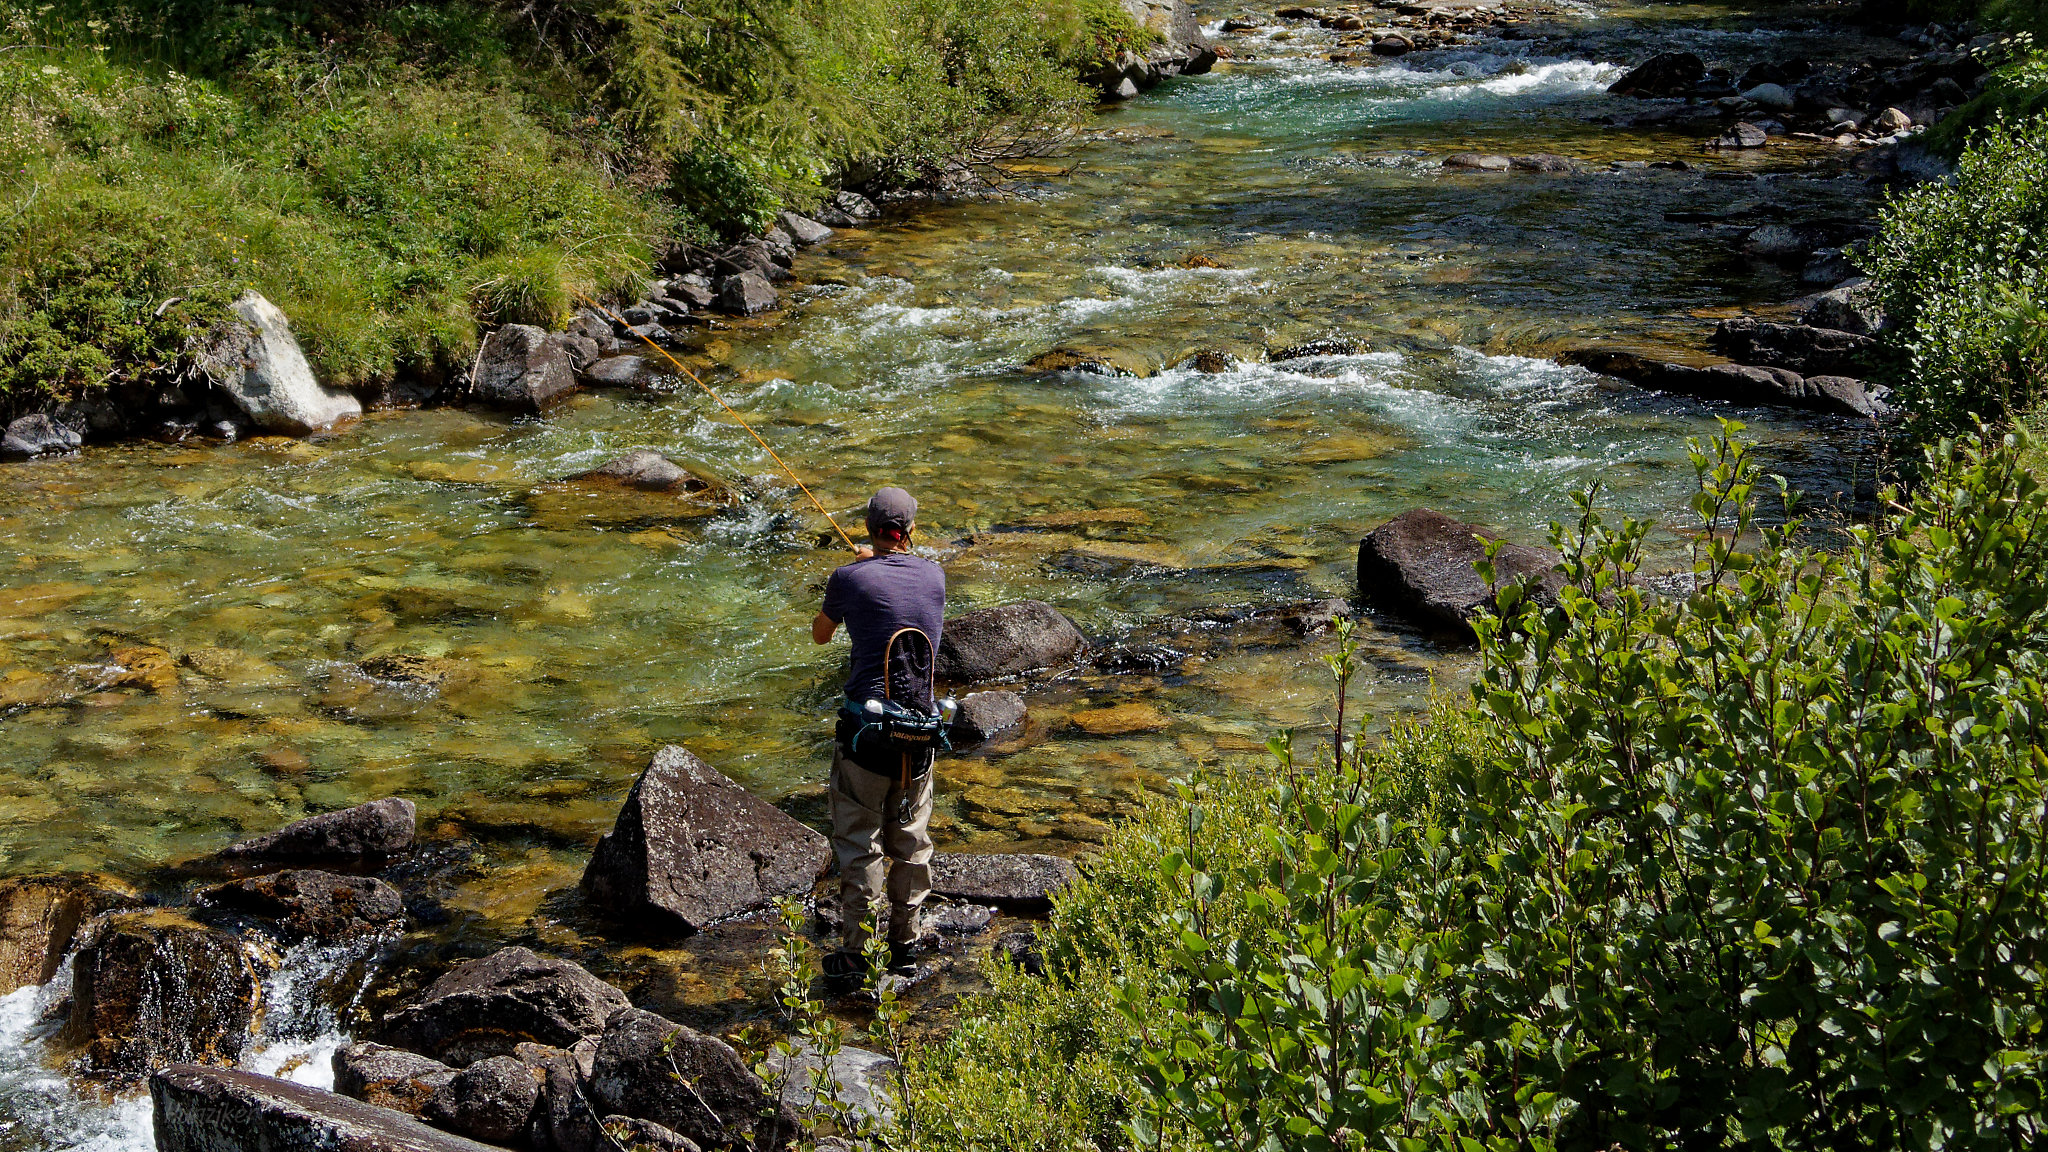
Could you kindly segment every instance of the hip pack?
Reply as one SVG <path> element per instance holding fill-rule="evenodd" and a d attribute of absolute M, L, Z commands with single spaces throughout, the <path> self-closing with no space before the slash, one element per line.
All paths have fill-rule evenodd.
<path fill-rule="evenodd" d="M 934 655 L 929 636 L 917 628 L 904 628 L 891 635 L 885 652 L 883 698 L 858 702 L 848 697 L 840 708 L 835 735 L 847 758 L 868 771 L 901 778 L 904 784 L 930 769 L 938 751 L 951 749 L 947 731 L 956 712 L 955 701 L 934 699 L 935 686 Z"/>

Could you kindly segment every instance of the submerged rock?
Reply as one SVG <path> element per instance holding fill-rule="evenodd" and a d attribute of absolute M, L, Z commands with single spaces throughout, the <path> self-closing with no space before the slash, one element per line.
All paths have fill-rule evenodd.
<path fill-rule="evenodd" d="M 597 468 L 575 475 L 570 479 L 581 482 L 608 482 L 645 491 L 680 493 L 723 492 L 723 487 L 714 480 L 676 463 L 658 452 L 650 449 L 639 449 L 611 460 Z"/>
<path fill-rule="evenodd" d="M 456 1069 L 425 1056 L 394 1047 L 368 1042 L 357 1042 L 335 1051 L 331 1061 L 335 1091 L 380 1107 L 417 1115 L 434 1094 L 456 1075 Z"/>
<path fill-rule="evenodd" d="M 41 412 L 18 417 L 6 426 L 4 437 L 0 437 L 0 459 L 13 460 L 28 459 L 44 455 L 61 455 L 76 451 L 82 445 L 82 438 L 78 432 Z"/>
<path fill-rule="evenodd" d="M 1495 591 L 1472 567 L 1485 556 L 1484 540 L 1497 539 L 1496 534 L 1428 509 L 1419 508 L 1402 513 L 1370 532 L 1360 543 L 1357 567 L 1359 593 L 1369 602 L 1433 627 L 1475 639 L 1471 621 L 1475 616 L 1494 611 Z M 1564 579 L 1555 569 L 1560 557 L 1550 551 L 1507 542 L 1494 561 L 1502 584 L 1524 577 L 1537 577 L 1537 599 L 1553 600 Z"/>
<path fill-rule="evenodd" d="M 983 742 L 996 734 L 1022 724 L 1027 716 L 1027 707 L 1022 695 L 1007 691 L 984 691 L 964 695 L 957 700 L 959 709 L 951 730 L 951 738 L 958 747 Z"/>
<path fill-rule="evenodd" d="M 157 1152 L 497 1152 L 486 1145 L 429 1127 L 410 1116 L 316 1088 L 240 1070 L 181 1064 L 160 1070 L 150 1081 Z"/>
<path fill-rule="evenodd" d="M 361 403 L 353 395 L 321 385 L 314 376 L 282 311 L 261 295 L 250 290 L 231 305 L 235 318 L 214 329 L 194 351 L 199 368 L 259 428 L 274 433 L 305 435 L 362 415 Z"/>
<path fill-rule="evenodd" d="M 406 921 L 402 897 L 395 887 L 370 877 L 344 876 L 317 870 L 292 870 L 228 883 L 201 892 L 197 899 L 201 907 L 231 911 L 268 920 L 286 937 L 335 940 L 403 929 Z"/>
<path fill-rule="evenodd" d="M 1050 911 L 1052 894 L 1069 885 L 1078 875 L 1072 862 L 1061 857 L 1039 854 L 976 854 L 936 853 L 931 862 L 932 891 L 951 899 L 987 904 L 1017 914 L 1042 915 Z"/>
<path fill-rule="evenodd" d="M 583 875 L 582 886 L 592 903 L 636 925 L 686 933 L 759 907 L 778 896 L 807 892 L 829 865 L 832 853 L 825 838 L 747 791 L 678 745 L 662 747 L 632 788 L 612 830 L 600 840 Z"/>
<path fill-rule="evenodd" d="M 1040 354 L 1026 363 L 1026 370 L 1037 373 L 1069 373 L 1113 377 L 1147 377 L 1153 374 L 1153 365 L 1136 355 L 1116 349 L 1064 346 Z"/>
<path fill-rule="evenodd" d="M 582 1039 L 599 1035 L 611 1014 L 627 1005 L 625 994 L 568 960 L 539 955 L 524 947 L 510 947 L 455 967 L 432 984 L 419 1001 L 394 1014 L 385 1025 L 386 1041 L 460 1066 L 498 1055 L 512 1055 L 522 1041 L 567 1048 Z"/>
<path fill-rule="evenodd" d="M 429 1097 L 418 1115 L 436 1126 L 493 1144 L 512 1144 L 525 1135 L 540 1095 L 544 1072 L 510 1055 L 482 1059 L 454 1074 Z"/>
<path fill-rule="evenodd" d="M 233 845 L 219 853 L 224 860 L 249 862 L 342 865 L 373 869 L 412 848 L 416 826 L 416 807 L 410 799 L 391 797 L 346 809 L 304 818 L 274 832 Z"/>
<path fill-rule="evenodd" d="M 254 962 L 236 937 L 169 912 L 119 913 L 101 924 L 75 955 L 73 967 L 73 1005 L 65 1040 L 83 1048 L 87 1066 L 103 1073 L 142 1074 L 174 1063 L 235 1064 L 247 1047 L 260 993 L 260 978 Z"/>
<path fill-rule="evenodd" d="M 22 987 L 45 984 L 56 975 L 80 927 L 103 912 L 140 904 L 140 893 L 124 882 L 97 874 L 71 873 L 18 877 L 0 880 L 0 995 L 11 993 Z"/>
<path fill-rule="evenodd" d="M 1447 156 L 1442 163 L 1444 168 L 1486 171 L 1508 171 L 1512 164 L 1508 156 L 1502 155 L 1471 153 L 1458 153 Z"/>
<path fill-rule="evenodd" d="M 939 677 L 955 684 L 971 684 L 1071 665 L 1085 654 L 1089 645 L 1075 623 L 1049 605 L 1039 601 L 1026 601 L 969 612 L 945 621 L 936 666 Z"/>
<path fill-rule="evenodd" d="M 796 1119 L 786 1105 L 780 1107 L 729 1044 L 649 1012 L 628 1008 L 612 1016 L 599 1043 L 589 1083 L 591 1102 L 598 1111 L 652 1121 L 706 1148 L 777 1148 L 796 1133 Z"/>
<path fill-rule="evenodd" d="M 1342 338 L 1324 338 L 1293 345 L 1268 348 L 1268 360 L 1274 362 L 1329 356 L 1352 355 L 1361 351 L 1361 346 L 1353 340 Z"/>
<path fill-rule="evenodd" d="M 484 341 L 471 382 L 472 395 L 486 404 L 520 413 L 537 414 L 576 388 L 575 366 L 563 341 L 537 326 L 508 323 L 490 334 Z"/>

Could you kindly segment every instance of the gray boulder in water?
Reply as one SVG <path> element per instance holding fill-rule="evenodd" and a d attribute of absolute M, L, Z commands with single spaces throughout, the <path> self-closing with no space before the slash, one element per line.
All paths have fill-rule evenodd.
<path fill-rule="evenodd" d="M 337 1050 L 331 1060 L 335 1091 L 380 1107 L 417 1115 L 434 1094 L 456 1075 L 456 1070 L 428 1057 L 397 1048 L 370 1042 L 357 1042 Z"/>
<path fill-rule="evenodd" d="M 1562 363 L 1573 364 L 1647 388 L 1737 404 L 1790 407 L 1868 419 L 1882 418 L 1887 412 L 1861 379 L 1827 374 L 1804 376 L 1788 369 L 1737 364 L 1721 364 L 1699 367 L 1671 363 L 1617 350 L 1582 349 L 1569 351 L 1557 357 Z"/>
<path fill-rule="evenodd" d="M 436 1126 L 494 1144 L 512 1144 L 525 1136 L 540 1095 L 544 1070 L 508 1055 L 492 1057 L 472 1063 L 451 1077 L 425 1103 L 419 1116 Z"/>
<path fill-rule="evenodd" d="M 179 1064 L 159 1070 L 150 1080 L 157 1152 L 485 1152 L 500 1152 L 487 1145 L 431 1128 L 408 1115 L 312 1087 L 240 1070 Z"/>
<path fill-rule="evenodd" d="M 347 876 L 311 869 L 297 869 L 239 880 L 200 892 L 197 899 L 200 906 L 269 920 L 275 931 L 288 939 L 337 940 L 402 929 L 406 921 L 402 896 L 393 886 L 372 877 Z"/>
<path fill-rule="evenodd" d="M 457 966 L 432 984 L 419 1001 L 395 1013 L 386 1023 L 385 1041 L 461 1066 L 495 1056 L 512 1056 L 523 1041 L 564 1048 L 601 1033 L 610 1014 L 628 1005 L 623 993 L 568 960 L 540 955 L 522 947 L 509 947 Z"/>
<path fill-rule="evenodd" d="M 679 745 L 661 747 L 631 790 L 612 830 L 600 840 L 584 873 L 582 887 L 594 904 L 629 922 L 687 933 L 759 907 L 779 896 L 806 893 L 832 861 L 826 838 L 753 795 Z"/>
<path fill-rule="evenodd" d="M 393 797 L 302 819 L 275 831 L 234 845 L 222 851 L 221 857 L 226 860 L 374 868 L 411 848 L 416 830 L 416 807 L 411 800 Z"/>
<path fill-rule="evenodd" d="M 1088 643 L 1076 625 L 1052 606 L 1039 601 L 1023 601 L 962 614 L 945 622 L 937 660 L 937 673 L 941 678 L 957 684 L 979 683 L 1075 663 L 1087 651 Z"/>
<path fill-rule="evenodd" d="M 471 382 L 471 392 L 478 400 L 495 407 L 527 414 L 539 413 L 577 387 L 574 363 L 564 340 L 536 326 L 510 323 L 491 333 L 483 343 Z"/>
<path fill-rule="evenodd" d="M 1496 592 L 1472 567 L 1485 556 L 1485 541 L 1497 539 L 1496 534 L 1429 509 L 1417 508 L 1403 513 L 1374 529 L 1360 542 L 1356 578 L 1362 598 L 1420 623 L 1470 639 L 1475 638 L 1472 619 L 1493 612 Z M 1501 582 L 1535 576 L 1538 600 L 1553 601 L 1564 580 L 1555 569 L 1560 557 L 1550 550 L 1506 542 L 1494 560 Z"/>
<path fill-rule="evenodd" d="M 1015 692 L 997 690 L 971 693 L 958 699 L 959 710 L 951 729 L 951 738 L 956 745 L 974 744 L 988 740 L 994 735 L 1022 724 L 1027 716 L 1027 705 L 1022 696 Z"/>
<path fill-rule="evenodd" d="M 19 460 L 45 455 L 61 455 L 76 451 L 83 442 L 78 432 L 43 413 L 35 413 L 18 418 L 6 426 L 4 437 L 0 437 L 0 459 Z"/>
<path fill-rule="evenodd" d="M 1709 342 L 1711 347 L 1741 364 L 1787 369 L 1800 374 L 1839 376 L 1861 376 L 1876 342 L 1872 337 L 1833 329 L 1765 321 L 1746 316 L 1721 320 Z"/>
<path fill-rule="evenodd" d="M 1013 913 L 1039 915 L 1050 911 L 1052 894 L 1072 883 L 1078 873 L 1070 860 L 1045 854 L 975 854 L 937 853 L 931 861 L 932 891 L 948 898 L 990 905 Z"/>
<path fill-rule="evenodd" d="M 235 318 L 214 329 L 195 350 L 197 363 L 210 380 L 228 395 L 259 429 L 274 433 L 305 435 L 361 415 L 361 402 L 351 394 L 321 385 L 315 378 L 281 310 L 253 290 L 238 298 L 231 307 Z"/>

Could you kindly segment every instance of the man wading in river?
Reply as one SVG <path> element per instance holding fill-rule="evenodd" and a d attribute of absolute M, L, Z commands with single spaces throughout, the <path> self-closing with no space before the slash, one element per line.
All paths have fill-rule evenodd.
<path fill-rule="evenodd" d="M 932 946 L 936 938 L 920 932 L 920 908 L 930 892 L 932 765 L 944 724 L 932 692 L 933 666 L 944 617 L 944 572 L 937 563 L 908 554 L 917 502 L 901 488 L 885 487 L 868 504 L 866 526 L 872 545 L 858 550 L 855 561 L 832 572 L 812 634 L 818 645 L 831 641 L 839 624 L 845 623 L 851 647 L 846 697 L 837 726 L 829 790 L 833 844 L 841 876 L 843 950 L 825 957 L 826 977 L 843 981 L 864 970 L 869 910 L 880 893 L 886 857 L 889 936 L 892 965 L 904 965 Z"/>

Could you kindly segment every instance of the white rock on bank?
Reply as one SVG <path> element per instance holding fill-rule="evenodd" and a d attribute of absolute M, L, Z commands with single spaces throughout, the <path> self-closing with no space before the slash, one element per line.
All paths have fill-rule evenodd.
<path fill-rule="evenodd" d="M 362 406 L 354 395 L 324 386 L 316 380 L 282 311 L 260 294 L 250 290 L 231 305 L 236 318 L 212 333 L 198 358 L 203 370 L 261 430 L 298 436 L 327 429 L 343 420 L 361 416 Z"/>

